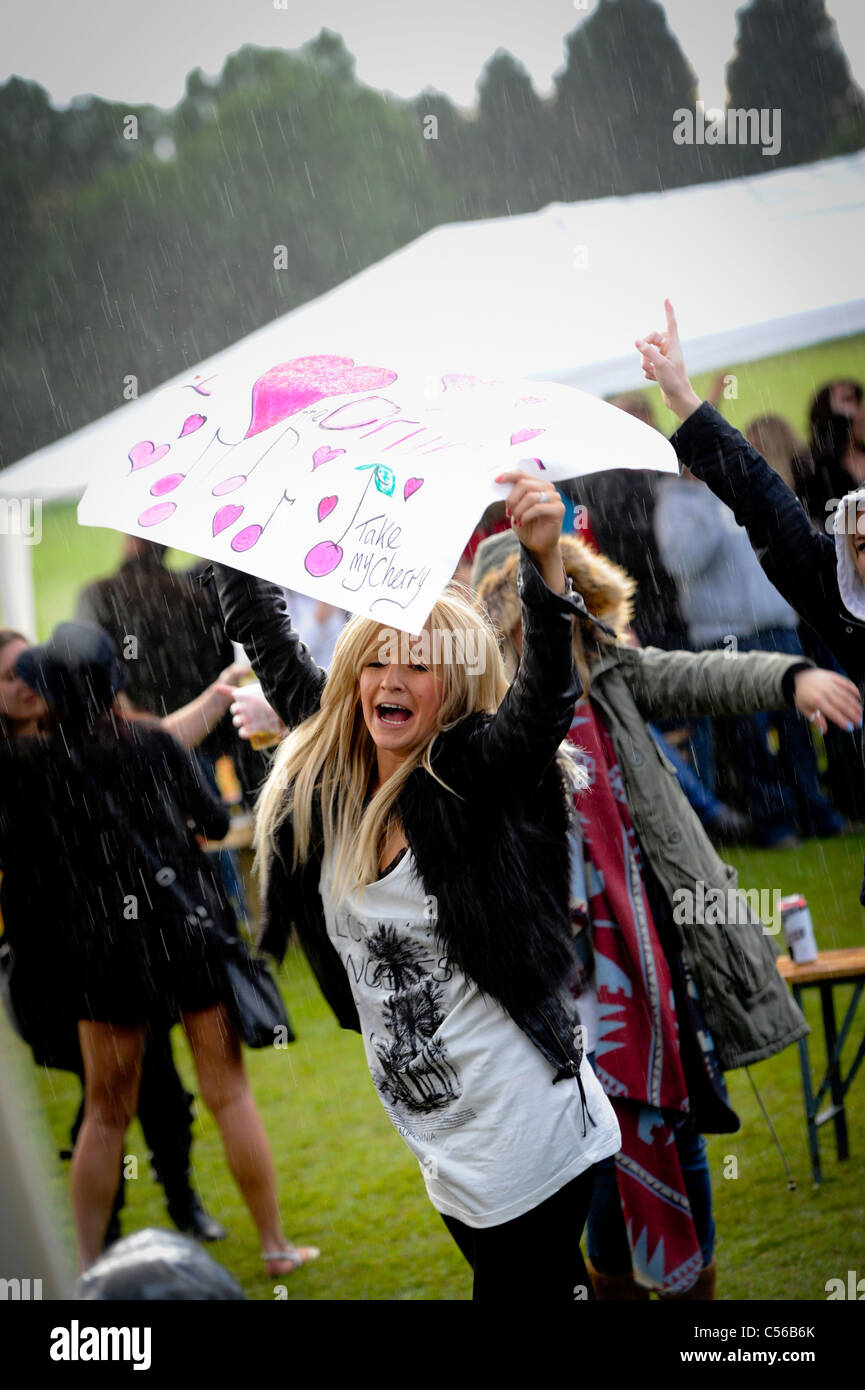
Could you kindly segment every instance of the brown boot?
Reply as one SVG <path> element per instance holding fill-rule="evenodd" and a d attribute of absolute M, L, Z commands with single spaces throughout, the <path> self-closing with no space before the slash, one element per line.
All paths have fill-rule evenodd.
<path fill-rule="evenodd" d="M 619 1274 L 605 1274 L 596 1270 L 587 1259 L 586 1263 L 590 1276 L 597 1301 L 649 1301 L 650 1291 L 637 1283 L 631 1272 Z"/>
<path fill-rule="evenodd" d="M 716 1296 L 716 1263 L 714 1257 L 708 1266 L 703 1267 L 694 1285 L 685 1292 L 676 1294 L 668 1293 L 658 1295 L 659 1301 L 677 1301 L 714 1300 Z"/>

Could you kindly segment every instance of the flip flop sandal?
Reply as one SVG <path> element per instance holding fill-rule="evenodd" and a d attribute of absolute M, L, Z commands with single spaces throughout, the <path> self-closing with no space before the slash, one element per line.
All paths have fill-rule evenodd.
<path fill-rule="evenodd" d="M 282 1272 L 291 1272 L 318 1258 L 321 1251 L 316 1247 L 297 1247 L 292 1244 L 283 1249 L 266 1252 L 262 1252 L 261 1258 L 263 1262 L 290 1262 L 292 1270 Z"/>

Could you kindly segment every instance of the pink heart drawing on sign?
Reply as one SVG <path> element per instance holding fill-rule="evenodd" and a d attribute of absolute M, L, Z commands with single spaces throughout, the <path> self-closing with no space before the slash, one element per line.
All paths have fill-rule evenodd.
<path fill-rule="evenodd" d="M 206 421 L 206 417 L 199 413 L 188 416 L 184 423 L 179 438 L 182 438 L 189 434 L 196 431 L 202 427 Z"/>
<path fill-rule="evenodd" d="M 132 465 L 132 471 L 142 467 L 148 466 L 162 458 L 170 451 L 170 444 L 164 444 L 156 448 L 152 441 L 140 441 L 130 450 L 128 456 Z"/>
<path fill-rule="evenodd" d="M 143 527 L 156 525 L 165 520 L 176 510 L 177 503 L 169 501 L 160 503 L 150 507 L 140 514 L 138 518 L 138 524 Z"/>
<path fill-rule="evenodd" d="M 182 473 L 175 473 L 166 476 L 159 480 L 151 487 L 150 492 L 152 496 L 161 496 L 175 489 L 186 476 Z"/>
<path fill-rule="evenodd" d="M 406 482 L 404 488 L 404 500 L 406 501 L 417 491 L 423 486 L 423 478 L 411 477 Z"/>
<path fill-rule="evenodd" d="M 222 496 L 235 490 L 246 481 L 246 475 L 234 475 L 218 483 L 212 490 L 212 496 Z"/>
<path fill-rule="evenodd" d="M 514 445 L 526 442 L 538 436 L 544 432 L 544 428 L 525 428 L 516 432 L 510 436 L 510 444 Z"/>
<path fill-rule="evenodd" d="M 331 573 L 339 564 L 343 556 L 342 548 L 337 544 L 331 541 L 323 541 L 314 546 L 307 554 L 304 561 L 307 571 L 314 577 L 323 577 Z"/>
<path fill-rule="evenodd" d="M 258 540 L 264 528 L 259 524 L 252 524 L 239 531 L 231 542 L 231 548 L 237 552 L 244 552 L 251 548 Z"/>
<path fill-rule="evenodd" d="M 351 358 L 325 354 L 295 359 L 273 366 L 254 383 L 252 394 L 252 415 L 245 439 L 265 430 L 325 397 L 376 389 L 396 381 L 396 373 L 386 368 L 370 366 L 356 366 Z"/>
<path fill-rule="evenodd" d="M 334 495 L 323 498 L 318 505 L 318 518 L 319 522 L 323 521 L 334 509 L 338 502 L 338 497 Z"/>
<path fill-rule="evenodd" d="M 244 509 L 242 505 L 229 504 L 220 508 L 215 514 L 212 521 L 212 532 L 214 537 L 235 522 L 241 516 Z"/>
<path fill-rule="evenodd" d="M 328 445 L 324 445 L 315 450 L 313 454 L 313 469 L 315 469 L 340 455 L 344 454 L 346 450 L 339 448 L 333 448 Z"/>

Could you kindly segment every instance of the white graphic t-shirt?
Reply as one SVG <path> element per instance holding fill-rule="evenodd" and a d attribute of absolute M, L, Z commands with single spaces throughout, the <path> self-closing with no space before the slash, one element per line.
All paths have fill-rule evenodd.
<path fill-rule="evenodd" d="M 331 865 L 326 859 L 320 885 L 328 934 L 346 968 L 359 1016 L 370 1073 L 386 1112 L 419 1161 L 433 1207 L 474 1227 L 495 1226 L 533 1209 L 597 1161 L 617 1153 L 622 1139 L 613 1109 L 584 1058 L 580 1075 L 594 1126 L 587 1120 L 585 1137 L 579 1089 L 575 1077 L 553 1084 L 554 1069 L 501 1006 L 478 991 L 447 958 L 435 931 L 434 901 L 424 897 L 409 851 L 386 876 L 337 904 L 331 890 Z"/>

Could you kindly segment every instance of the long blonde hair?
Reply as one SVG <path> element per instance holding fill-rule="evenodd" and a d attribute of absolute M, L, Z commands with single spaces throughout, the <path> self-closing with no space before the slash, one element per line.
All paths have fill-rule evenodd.
<path fill-rule="evenodd" d="M 474 633 L 476 661 L 446 660 L 434 669 L 442 682 L 441 702 L 430 738 L 365 802 L 377 768 L 375 745 L 366 727 L 360 699 L 359 678 L 364 665 L 379 658 L 384 642 L 399 635 L 370 619 L 355 616 L 340 633 L 318 710 L 284 738 L 258 800 L 255 842 L 258 869 L 266 888 L 267 865 L 280 827 L 289 815 L 293 823 L 293 868 L 305 862 L 312 850 L 313 807 L 320 796 L 325 852 L 335 851 L 334 886 L 338 897 L 378 879 L 380 850 L 395 820 L 398 798 L 409 776 L 419 764 L 440 782 L 431 761 L 436 738 L 469 714 L 495 713 L 508 688 L 495 630 L 459 587 L 450 584 L 438 599 L 427 622 L 433 654 L 443 649 L 454 655 L 453 633 L 463 633 L 463 656 L 468 645 L 464 635 Z"/>

